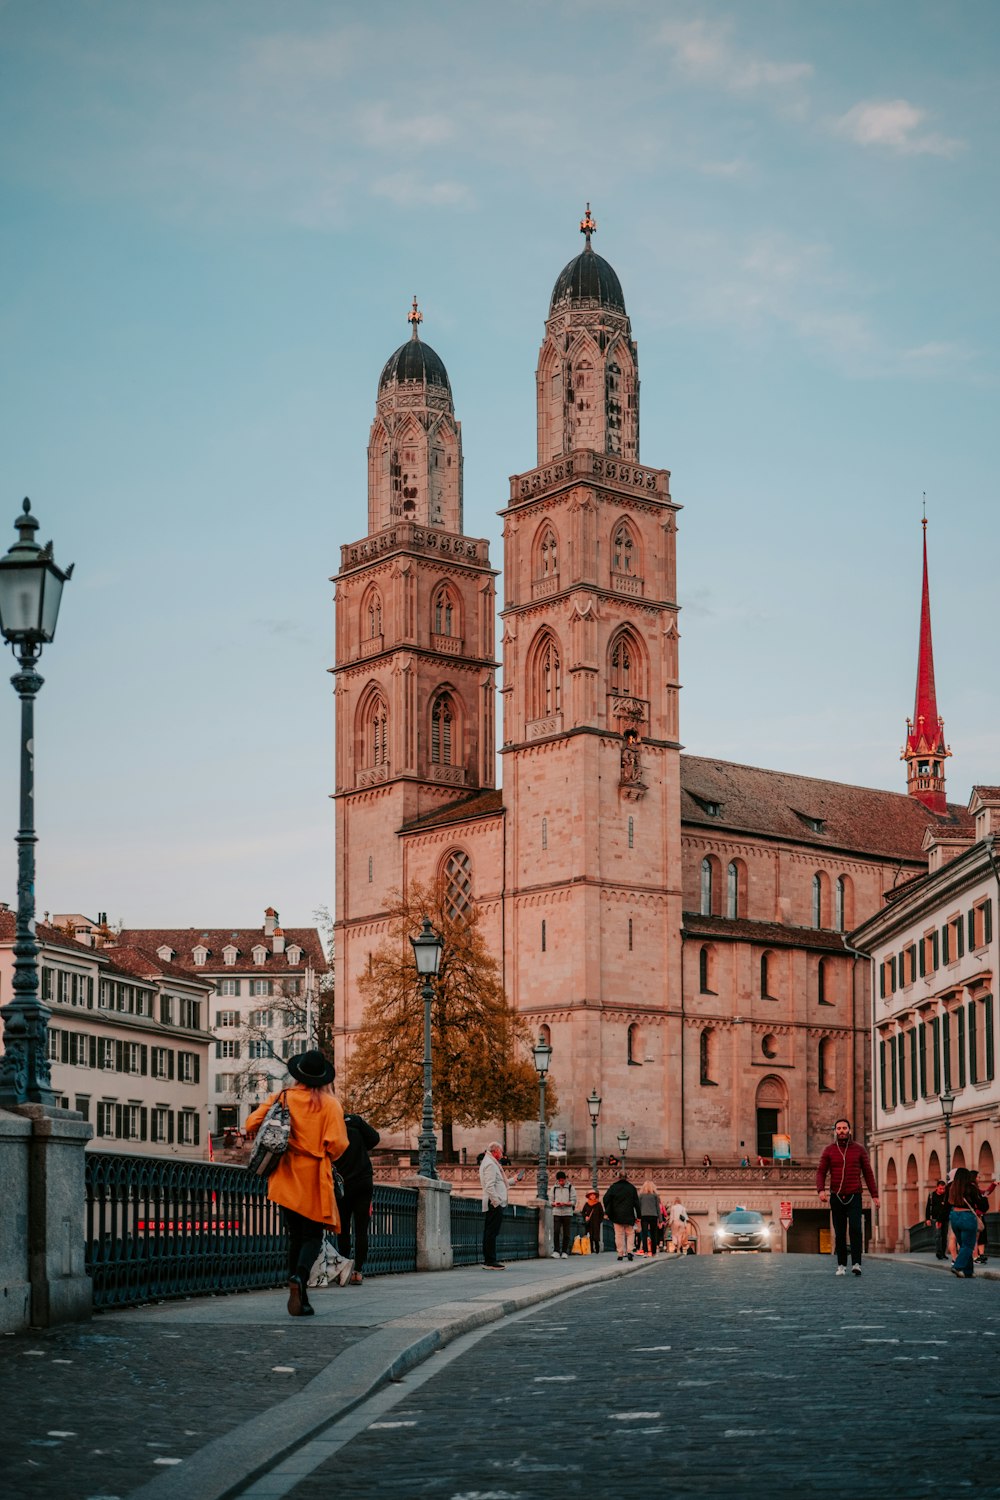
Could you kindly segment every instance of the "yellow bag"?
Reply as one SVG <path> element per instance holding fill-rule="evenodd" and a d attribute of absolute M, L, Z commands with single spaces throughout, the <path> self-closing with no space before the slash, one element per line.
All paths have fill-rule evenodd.
<path fill-rule="evenodd" d="M 590 1254 L 590 1247 L 589 1236 L 578 1235 L 574 1240 L 572 1246 L 572 1254 Z"/>

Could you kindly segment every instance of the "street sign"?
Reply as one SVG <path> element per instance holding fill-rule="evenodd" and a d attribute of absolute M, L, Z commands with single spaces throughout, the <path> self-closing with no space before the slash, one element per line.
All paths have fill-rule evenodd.
<path fill-rule="evenodd" d="M 791 1203 L 786 1201 L 781 1201 L 779 1207 L 779 1216 L 782 1226 L 786 1232 L 790 1228 L 793 1221 L 793 1211 Z"/>
<path fill-rule="evenodd" d="M 776 1133 L 772 1138 L 772 1160 L 791 1160 L 791 1143 L 790 1136 Z"/>

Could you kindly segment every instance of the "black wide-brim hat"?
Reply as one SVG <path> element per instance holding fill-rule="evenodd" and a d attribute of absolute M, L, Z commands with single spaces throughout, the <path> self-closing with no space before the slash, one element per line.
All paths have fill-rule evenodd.
<path fill-rule="evenodd" d="M 335 1077 L 334 1065 L 318 1050 L 311 1050 L 289 1059 L 287 1065 L 288 1071 L 296 1081 L 310 1087 L 319 1087 L 332 1083 Z"/>

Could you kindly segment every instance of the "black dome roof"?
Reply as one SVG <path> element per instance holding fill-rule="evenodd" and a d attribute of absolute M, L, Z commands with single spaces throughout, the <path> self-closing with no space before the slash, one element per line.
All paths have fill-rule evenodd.
<path fill-rule="evenodd" d="M 443 362 L 432 348 L 417 337 L 413 337 L 395 350 L 386 363 L 379 378 L 379 390 L 383 389 L 392 382 L 421 381 L 441 387 L 450 393 L 450 382 Z"/>
<path fill-rule="evenodd" d="M 564 267 L 555 284 L 550 303 L 550 314 L 560 302 L 594 302 L 622 314 L 626 312 L 622 288 L 616 273 L 609 263 L 591 249 L 588 242 L 587 248 Z"/>

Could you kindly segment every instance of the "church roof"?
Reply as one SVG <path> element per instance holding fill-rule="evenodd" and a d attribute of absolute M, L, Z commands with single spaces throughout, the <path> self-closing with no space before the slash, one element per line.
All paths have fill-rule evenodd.
<path fill-rule="evenodd" d="M 748 941 L 766 946 L 804 948 L 841 953 L 845 951 L 844 934 L 831 930 L 799 927 L 739 918 L 732 919 L 719 916 L 708 916 L 686 911 L 683 915 L 682 931 L 685 935 L 733 941 Z"/>
<path fill-rule="evenodd" d="M 476 792 L 432 813 L 415 818 L 402 825 L 401 832 L 408 833 L 504 812 L 503 796 L 501 790 L 490 790 L 483 792 Z"/>
<path fill-rule="evenodd" d="M 945 814 L 935 814 L 909 795 L 701 757 L 681 755 L 682 823 L 793 841 L 828 849 L 847 850 L 879 857 L 895 857 L 923 864 L 922 841 L 927 826 L 970 834 L 974 825 L 965 807 L 950 803 Z"/>
<path fill-rule="evenodd" d="M 586 248 L 563 268 L 556 281 L 550 303 L 550 316 L 561 303 L 590 305 L 595 304 L 624 314 L 626 310 L 622 288 L 616 273 L 609 263 L 592 250 L 588 241 Z"/>
<path fill-rule="evenodd" d="M 380 392 L 394 382 L 418 382 L 438 386 L 451 393 L 450 382 L 443 362 L 434 350 L 420 339 L 418 328 L 423 319 L 414 296 L 412 308 L 406 317 L 412 328 L 411 338 L 394 352 L 384 366 L 379 379 Z"/>

